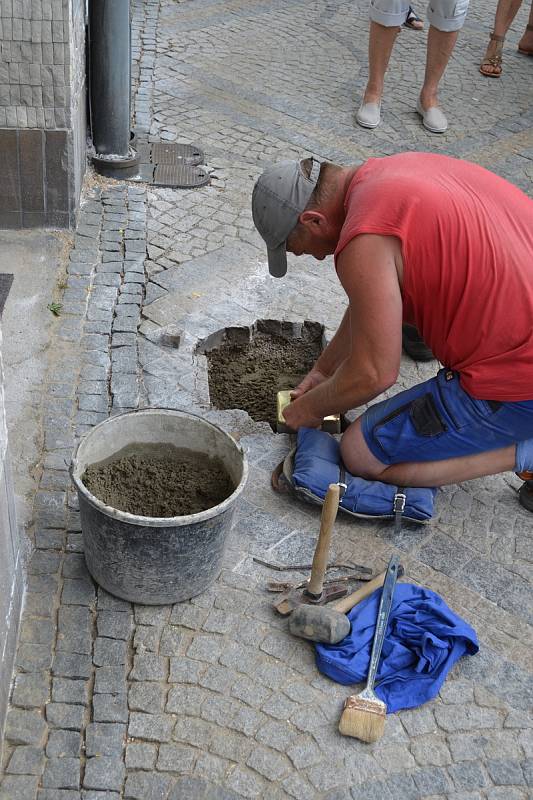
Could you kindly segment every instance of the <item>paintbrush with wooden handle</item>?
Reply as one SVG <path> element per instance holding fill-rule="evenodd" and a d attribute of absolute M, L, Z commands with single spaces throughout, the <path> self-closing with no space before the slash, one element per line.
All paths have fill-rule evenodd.
<path fill-rule="evenodd" d="M 339 730 L 341 734 L 359 739 L 368 742 L 375 742 L 383 735 L 387 709 L 385 703 L 378 698 L 374 691 L 374 685 L 393 600 L 393 595 L 399 567 L 399 555 L 393 555 L 388 566 L 379 606 L 376 627 L 373 642 L 366 687 L 363 691 L 346 699 L 344 707 L 339 724 Z"/>

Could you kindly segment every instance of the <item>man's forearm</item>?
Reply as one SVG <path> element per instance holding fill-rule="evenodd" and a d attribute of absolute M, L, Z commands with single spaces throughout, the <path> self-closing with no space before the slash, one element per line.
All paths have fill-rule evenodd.
<path fill-rule="evenodd" d="M 378 375 L 369 370 L 354 371 L 352 362 L 346 358 L 331 377 L 302 396 L 297 402 L 302 404 L 302 410 L 307 409 L 310 416 L 321 418 L 331 414 L 342 413 L 354 408 L 360 407 L 376 397 L 388 388 L 391 384 L 382 380 Z"/>
<path fill-rule="evenodd" d="M 348 307 L 336 332 L 330 342 L 315 363 L 315 368 L 325 375 L 332 376 L 339 366 L 349 354 L 351 335 L 350 310 Z"/>

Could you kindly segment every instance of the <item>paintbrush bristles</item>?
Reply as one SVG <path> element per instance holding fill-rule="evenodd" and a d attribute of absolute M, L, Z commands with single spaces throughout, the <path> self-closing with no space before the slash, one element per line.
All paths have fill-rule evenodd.
<path fill-rule="evenodd" d="M 361 694 L 348 697 L 345 702 L 345 706 L 339 722 L 339 732 L 344 735 L 359 739 L 366 742 L 374 742 L 383 736 L 386 716 L 386 705 L 375 696 L 371 698 L 365 697 Z"/>

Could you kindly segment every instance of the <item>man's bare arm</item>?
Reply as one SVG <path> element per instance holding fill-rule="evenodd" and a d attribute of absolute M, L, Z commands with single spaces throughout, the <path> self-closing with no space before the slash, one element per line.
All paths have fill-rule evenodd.
<path fill-rule="evenodd" d="M 325 374 L 331 376 L 350 353 L 351 322 L 350 317 L 350 307 L 348 306 L 342 320 L 335 334 L 327 346 L 317 360 L 315 367 Z"/>
<path fill-rule="evenodd" d="M 338 260 L 338 274 L 349 300 L 348 354 L 331 377 L 292 403 L 285 413 L 288 424 L 295 428 L 313 424 L 327 414 L 341 412 L 360 406 L 377 396 L 397 380 L 401 355 L 402 300 L 396 262 L 401 255 L 396 238 L 373 235 L 363 235 L 355 238 L 343 251 Z"/>
<path fill-rule="evenodd" d="M 320 384 L 332 376 L 338 367 L 349 353 L 350 327 L 350 313 L 348 307 L 338 328 L 333 338 L 321 354 L 311 369 L 300 383 L 291 393 L 293 399 L 299 397 L 316 386 Z"/>

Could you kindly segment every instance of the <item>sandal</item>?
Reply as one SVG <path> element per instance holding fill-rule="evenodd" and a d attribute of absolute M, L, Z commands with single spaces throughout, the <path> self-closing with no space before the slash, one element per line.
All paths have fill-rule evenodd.
<path fill-rule="evenodd" d="M 492 33 L 490 35 L 490 40 L 500 44 L 498 51 L 494 56 L 484 58 L 479 68 L 480 73 L 486 77 L 499 78 L 502 72 L 502 51 L 504 39 L 506 37 Z M 491 67 L 491 71 L 487 71 L 487 67 Z"/>
<path fill-rule="evenodd" d="M 519 44 L 518 47 L 518 52 L 524 55 L 531 56 L 533 57 L 533 49 L 531 49 L 521 48 Z M 533 25 L 528 24 L 527 26 L 526 24 L 526 31 L 533 31 Z"/>
<path fill-rule="evenodd" d="M 406 18 L 402 26 L 417 31 L 423 30 L 424 26 L 423 20 L 416 14 L 411 6 L 409 7 Z"/>

